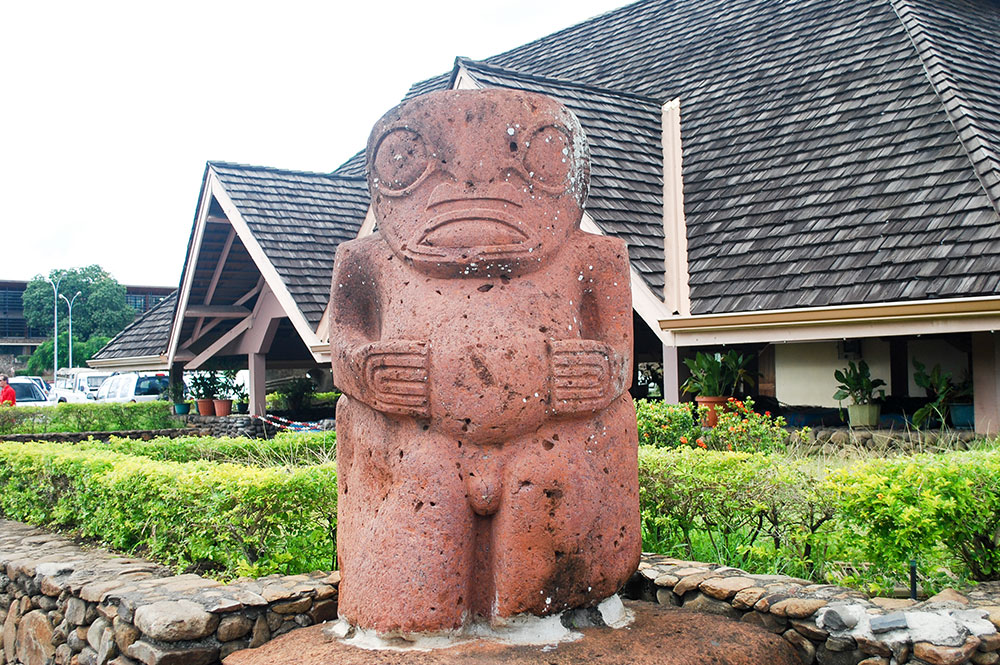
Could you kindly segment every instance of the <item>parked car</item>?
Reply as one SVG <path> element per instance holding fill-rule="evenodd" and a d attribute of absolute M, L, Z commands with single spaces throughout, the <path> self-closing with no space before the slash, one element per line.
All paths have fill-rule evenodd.
<path fill-rule="evenodd" d="M 42 391 L 47 397 L 49 395 L 51 385 L 40 376 L 25 376 L 22 378 L 26 378 L 32 380 Z"/>
<path fill-rule="evenodd" d="M 164 373 L 133 373 L 112 374 L 100 387 L 96 398 L 98 402 L 136 402 L 151 401 L 162 399 L 161 395 L 166 392 L 169 381 L 168 375 Z"/>
<path fill-rule="evenodd" d="M 57 373 L 55 384 L 50 392 L 59 402 L 82 403 L 90 399 L 95 399 L 99 388 L 110 375 L 109 373 L 85 368 L 71 368 L 69 369 L 60 369 Z"/>
<path fill-rule="evenodd" d="M 20 377 L 16 376 L 9 378 L 8 382 L 15 393 L 16 401 L 15 406 L 19 407 L 24 406 L 48 406 L 56 404 L 56 400 L 48 397 L 30 377 Z"/>

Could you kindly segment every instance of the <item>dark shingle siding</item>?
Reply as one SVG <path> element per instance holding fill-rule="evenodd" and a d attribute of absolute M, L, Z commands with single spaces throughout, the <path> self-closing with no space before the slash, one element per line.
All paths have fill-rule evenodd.
<path fill-rule="evenodd" d="M 104 360 L 120 358 L 154 357 L 166 353 L 176 304 L 176 291 L 156 304 L 111 340 L 90 359 L 95 360 Z"/>
<path fill-rule="evenodd" d="M 310 325 L 317 327 L 328 302 L 333 261 L 337 245 L 356 236 L 368 209 L 369 199 L 367 185 L 362 178 L 281 170 L 213 162 L 209 165 L 217 176 L 271 263 L 275 268 Z"/>

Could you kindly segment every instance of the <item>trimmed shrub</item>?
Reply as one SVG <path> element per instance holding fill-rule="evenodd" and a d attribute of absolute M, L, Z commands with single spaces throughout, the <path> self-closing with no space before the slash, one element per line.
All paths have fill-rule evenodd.
<path fill-rule="evenodd" d="M 33 434 L 63 432 L 95 432 L 166 429 L 179 427 L 180 423 L 171 417 L 171 405 L 163 400 L 137 403 L 98 403 L 76 404 L 65 403 L 44 407 L 0 407 L 0 434 Z"/>
<path fill-rule="evenodd" d="M 721 562 L 732 565 L 807 575 L 816 573 L 825 532 L 829 530 L 834 507 L 819 488 L 819 479 L 803 462 L 761 453 L 719 452 L 688 448 L 662 449 L 641 446 L 639 454 L 640 506 L 644 548 L 652 551 Z"/>
<path fill-rule="evenodd" d="M 278 432 L 274 438 L 266 440 L 237 437 L 197 437 L 159 438 L 146 441 L 119 438 L 112 436 L 107 444 L 96 443 L 79 445 L 91 445 L 131 455 L 137 455 L 163 461 L 187 462 L 197 460 L 217 461 L 259 467 L 284 466 L 306 466 L 335 462 L 336 436 L 334 431 L 316 432 L 286 432 Z"/>
<path fill-rule="evenodd" d="M 857 536 L 855 540 L 870 561 L 883 569 L 905 569 L 912 557 L 925 564 L 943 558 L 949 565 L 956 558 L 976 581 L 1000 580 L 1000 447 L 984 450 L 867 460 L 832 474 L 826 487 L 836 494 L 840 518 Z"/>
<path fill-rule="evenodd" d="M 289 574 L 333 567 L 336 524 L 336 476 L 333 464 L 293 468 L 255 468 L 205 461 L 182 463 L 146 459 L 88 445 L 0 443 L 0 513 L 9 518 L 41 525 L 69 528 L 123 552 L 143 554 L 180 570 L 193 570 L 225 579 L 241 575 Z"/>

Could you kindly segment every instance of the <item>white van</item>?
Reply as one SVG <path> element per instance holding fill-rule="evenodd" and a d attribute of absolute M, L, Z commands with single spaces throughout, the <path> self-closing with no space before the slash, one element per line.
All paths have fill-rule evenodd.
<path fill-rule="evenodd" d="M 58 402 L 81 403 L 95 399 L 99 388 L 110 375 L 109 373 L 85 368 L 65 368 L 59 370 L 50 394 Z"/>
<path fill-rule="evenodd" d="M 133 373 L 112 374 L 101 386 L 97 393 L 97 402 L 134 402 L 153 401 L 161 399 L 161 394 L 165 393 L 170 380 L 166 373 Z"/>

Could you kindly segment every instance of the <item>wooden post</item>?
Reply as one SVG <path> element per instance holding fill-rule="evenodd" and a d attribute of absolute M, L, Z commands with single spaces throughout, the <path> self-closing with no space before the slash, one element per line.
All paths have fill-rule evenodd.
<path fill-rule="evenodd" d="M 266 371 L 266 356 L 262 353 L 250 353 L 248 356 L 248 364 L 250 375 L 249 397 L 250 403 L 250 414 L 260 416 L 265 415 L 266 411 L 266 391 L 265 387 Z"/>
<path fill-rule="evenodd" d="M 678 350 L 676 346 L 671 346 L 663 345 L 663 398 L 666 403 L 678 403 L 680 400 L 679 383 L 679 373 Z"/>
<path fill-rule="evenodd" d="M 1000 336 L 991 332 L 977 332 L 972 334 L 972 367 L 975 421 L 976 434 L 993 435 L 1000 432 L 1000 374 L 998 374 L 998 360 L 1000 360 Z"/>

